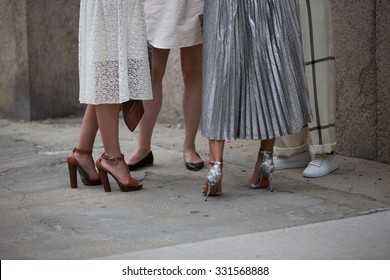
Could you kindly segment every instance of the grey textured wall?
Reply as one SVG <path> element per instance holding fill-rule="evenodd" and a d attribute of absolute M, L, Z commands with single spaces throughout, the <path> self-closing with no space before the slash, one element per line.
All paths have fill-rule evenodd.
<path fill-rule="evenodd" d="M 0 0 L 0 66 L 2 70 L 0 74 L 0 113 L 8 118 L 30 120 L 81 114 L 83 108 L 78 101 L 77 45 L 79 9 L 79 1 L 55 0 Z"/>
<path fill-rule="evenodd" d="M 33 1 L 29 0 L 27 3 L 27 24 L 29 63 L 31 119 L 41 119 L 47 117 L 65 116 L 71 114 L 79 114 L 78 106 L 78 81 L 77 66 L 78 60 L 77 55 L 79 7 L 79 1 L 57 0 L 45 0 Z"/>
<path fill-rule="evenodd" d="M 376 101 L 378 116 L 377 134 L 378 140 L 378 160 L 390 163 L 390 0 L 378 0 L 376 8 L 377 12 L 376 21 L 376 45 L 377 81 L 377 92 L 378 96 Z"/>
<path fill-rule="evenodd" d="M 28 60 L 27 47 L 27 34 L 26 11 L 26 5 L 25 1 L 8 1 L 0 0 L 0 79 L 0 112 L 8 117 L 20 119 L 29 119 L 30 113 Z"/>
<path fill-rule="evenodd" d="M 334 17 L 336 66 L 337 72 L 336 80 L 337 100 L 337 109 L 336 122 L 337 128 L 338 152 L 349 156 L 376 160 L 390 163 L 390 124 L 389 117 L 390 99 L 389 82 L 390 72 L 389 62 L 390 54 L 388 47 L 390 43 L 390 17 L 390 0 L 368 1 L 344 0 L 342 1 L 333 1 Z"/>
<path fill-rule="evenodd" d="M 375 22 L 375 1 L 368 1 L 345 0 L 343 1 L 334 1 L 334 11 L 335 45 L 336 65 L 337 73 L 336 77 L 337 97 L 336 101 L 337 107 L 337 128 L 338 150 L 350 155 L 369 159 L 373 159 L 377 157 L 377 146 L 372 144 L 377 142 L 377 108 L 376 97 L 377 81 L 376 77 Z"/>
<path fill-rule="evenodd" d="M 77 40 L 79 9 L 79 1 L 55 0 L 0 0 L 0 115 L 9 118 L 31 120 L 82 114 L 84 108 L 78 101 Z M 390 51 L 390 0 L 333 0 L 335 39 L 337 103 L 337 150 L 339 154 L 390 163 Z M 178 50 L 173 50 L 168 61 L 168 67 L 163 85 L 164 89 L 163 107 L 158 121 L 173 124 L 182 123 L 182 94 L 183 88 Z"/>

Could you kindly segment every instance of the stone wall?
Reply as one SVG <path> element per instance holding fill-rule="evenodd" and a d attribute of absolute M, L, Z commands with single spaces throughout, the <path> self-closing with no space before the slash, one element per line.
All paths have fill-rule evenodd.
<path fill-rule="evenodd" d="M 388 47 L 390 43 L 390 1 L 386 0 L 372 1 L 362 1 L 348 0 L 338 1 L 333 2 L 334 16 L 335 38 L 336 70 L 337 109 L 336 122 L 337 128 L 338 152 L 344 155 L 386 162 L 390 163 L 390 120 L 389 116 L 390 100 L 390 66 L 390 53 Z"/>
<path fill-rule="evenodd" d="M 80 115 L 83 109 L 78 100 L 77 46 L 77 42 L 79 10 L 79 1 L 55 0 L 20 0 L 16 1 L 10 0 L 0 0 L 0 48 L 1 52 L 0 61 L 1 70 L 0 75 L 0 113 L 6 117 L 16 119 L 31 120 L 72 115 Z"/>
<path fill-rule="evenodd" d="M 77 56 L 79 7 L 79 1 L 57 0 L 43 0 L 35 1 L 27 0 L 27 17 L 28 49 L 30 84 L 30 97 L 31 119 L 40 119 L 48 117 L 66 116 L 72 114 L 79 114 L 78 89 L 78 72 L 77 68 L 78 60 Z"/>
<path fill-rule="evenodd" d="M 377 140 L 378 154 L 376 160 L 390 163 L 390 0 L 378 0 L 376 8 L 376 53 L 377 75 L 377 94 L 378 96 L 376 101 L 378 114 L 377 135 Z"/>
<path fill-rule="evenodd" d="M 20 119 L 29 119 L 30 113 L 28 57 L 27 33 L 26 5 L 25 1 L 7 1 L 1 0 L 0 3 L 0 81 L 0 112 L 4 115 L 8 117 Z"/>
<path fill-rule="evenodd" d="M 30 120 L 42 119 L 50 117 L 63 117 L 71 115 L 82 115 L 83 107 L 78 103 L 77 41 L 79 9 L 79 1 L 55 0 L 0 0 L 0 85 L 0 115 L 8 118 Z M 390 0 L 333 0 L 335 39 L 337 102 L 337 152 L 343 155 L 375 160 L 390 163 L 390 66 Z M 179 50 L 172 50 L 168 63 L 168 69 L 163 83 L 164 89 L 163 107 L 158 121 L 173 124 L 182 123 L 182 98 L 183 84 L 181 76 Z"/>

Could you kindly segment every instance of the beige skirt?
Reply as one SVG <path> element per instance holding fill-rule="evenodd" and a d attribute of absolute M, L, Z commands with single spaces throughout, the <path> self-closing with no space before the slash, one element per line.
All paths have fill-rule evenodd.
<path fill-rule="evenodd" d="M 147 37 L 150 44 L 154 47 L 164 49 L 180 48 L 194 46 L 202 43 L 202 31 L 199 16 L 203 14 L 203 0 L 171 0 L 167 1 L 155 0 L 145 0 L 145 9 L 147 29 Z"/>

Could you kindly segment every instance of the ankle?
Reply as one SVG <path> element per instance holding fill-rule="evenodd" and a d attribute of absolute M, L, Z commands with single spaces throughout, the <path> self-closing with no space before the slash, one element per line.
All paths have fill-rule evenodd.
<path fill-rule="evenodd" d="M 92 149 L 82 149 L 75 147 L 72 151 L 72 153 L 76 153 L 80 155 L 92 155 Z"/>
<path fill-rule="evenodd" d="M 136 161 L 141 159 L 148 155 L 151 151 L 151 147 L 147 147 L 149 148 L 137 148 L 132 154 L 130 158 L 131 159 L 136 160 Z"/>
<path fill-rule="evenodd" d="M 72 158 L 73 159 L 79 164 L 83 166 L 88 165 L 91 163 L 93 163 L 94 164 L 92 155 L 92 151 L 88 151 L 80 150 L 76 148 L 74 148 L 70 153 L 68 156 L 68 158 Z"/>
<path fill-rule="evenodd" d="M 209 168 L 216 165 L 221 167 L 223 166 L 223 162 L 222 160 L 220 161 L 215 161 L 209 160 L 208 164 Z"/>
<path fill-rule="evenodd" d="M 273 155 L 273 150 L 269 150 L 260 148 L 258 153 L 266 154 Z"/>
<path fill-rule="evenodd" d="M 100 160 L 104 160 L 111 164 L 116 164 L 121 161 L 124 161 L 124 155 L 120 153 L 119 155 L 112 154 L 110 155 L 104 152 L 99 159 Z"/>

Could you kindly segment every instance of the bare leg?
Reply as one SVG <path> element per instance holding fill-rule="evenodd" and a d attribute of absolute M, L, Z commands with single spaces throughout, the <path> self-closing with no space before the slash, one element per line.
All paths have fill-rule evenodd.
<path fill-rule="evenodd" d="M 77 148 L 84 150 L 92 150 L 95 140 L 98 129 L 98 124 L 97 120 L 96 115 L 95 105 L 87 105 L 86 109 L 82 123 L 80 135 L 79 140 L 77 146 Z"/>
<path fill-rule="evenodd" d="M 259 156 L 256 161 L 252 176 L 251 181 L 252 184 L 256 184 L 259 182 L 260 176 L 260 167 L 262 159 L 262 156 Z M 275 141 L 275 138 L 271 139 L 263 140 L 261 142 L 260 149 L 262 150 L 269 151 L 272 158 L 273 149 Z"/>
<path fill-rule="evenodd" d="M 201 112 L 202 84 L 202 45 L 198 45 L 181 49 L 181 64 L 184 83 L 183 108 L 185 128 L 185 137 L 183 147 L 183 156 L 185 161 L 188 162 L 195 163 L 202 162 L 202 159 L 196 154 L 195 139 L 199 127 Z"/>
<path fill-rule="evenodd" d="M 161 109 L 162 103 L 162 82 L 165 72 L 167 61 L 169 55 L 170 49 L 161 49 L 153 48 L 152 53 L 152 83 L 153 99 L 149 100 L 143 101 L 145 111 L 143 116 L 138 126 L 138 132 L 137 145 L 135 150 L 127 161 L 127 164 L 134 164 L 138 162 L 146 156 L 151 150 L 151 142 L 153 130 L 159 113 Z"/>
<path fill-rule="evenodd" d="M 98 125 L 96 116 L 95 105 L 87 105 L 85 113 L 83 119 L 79 139 L 76 148 L 87 151 L 92 151 L 98 129 Z M 97 172 L 95 167 L 95 163 L 91 155 L 81 154 L 76 152 L 72 154 L 76 160 L 85 171 L 90 179 L 95 180 L 99 179 L 99 176 Z"/>
<path fill-rule="evenodd" d="M 111 157 L 121 157 L 122 153 L 120 148 L 119 137 L 119 118 L 120 104 L 103 104 L 99 105 L 96 105 L 96 113 L 104 148 L 106 154 Z M 118 181 L 126 183 L 130 178 L 130 174 L 127 166 L 124 161 L 119 161 L 116 165 L 111 164 L 106 161 L 102 161 L 102 165 L 115 176 Z"/>
<path fill-rule="evenodd" d="M 224 146 L 225 142 L 223 141 L 209 140 L 210 162 L 211 161 L 223 162 L 223 158 Z"/>

